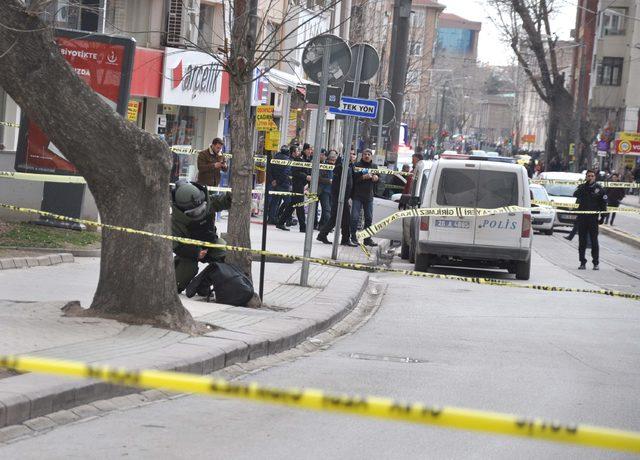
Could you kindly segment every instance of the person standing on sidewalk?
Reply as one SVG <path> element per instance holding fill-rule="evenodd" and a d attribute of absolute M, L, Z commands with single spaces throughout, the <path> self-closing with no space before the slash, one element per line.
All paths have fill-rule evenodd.
<path fill-rule="evenodd" d="M 308 169 L 300 166 L 291 166 L 291 170 L 292 192 L 298 194 L 291 197 L 287 205 L 281 207 L 281 211 L 278 217 L 276 228 L 286 231 L 290 229 L 286 227 L 286 223 L 291 217 L 295 209 L 298 221 L 300 232 L 306 232 L 305 214 L 303 206 L 294 206 L 295 204 L 302 203 L 304 199 L 304 189 L 307 183 Z M 303 159 L 297 147 L 291 147 L 291 161 L 303 162 Z"/>
<path fill-rule="evenodd" d="M 620 203 L 625 196 L 625 190 L 622 188 L 612 188 L 608 187 L 604 190 L 607 197 L 607 202 L 609 207 L 619 207 Z M 617 213 L 613 212 L 611 213 L 607 213 L 603 215 L 603 219 L 605 224 L 610 224 L 612 227 L 616 214 Z M 619 182 L 619 175 L 614 172 L 609 179 L 609 181 L 614 182 Z"/>
<path fill-rule="evenodd" d="M 577 218 L 579 241 L 579 248 L 580 270 L 586 269 L 586 260 L 585 255 L 587 243 L 587 236 L 589 236 L 591 243 L 591 251 L 594 271 L 599 269 L 599 257 L 598 226 L 600 218 L 597 213 L 592 214 L 579 214 Z M 607 197 L 603 187 L 596 182 L 596 175 L 594 170 L 590 169 L 586 173 L 586 182 L 579 185 L 573 195 L 576 197 L 579 204 L 578 211 L 606 211 L 606 207 Z"/>
<path fill-rule="evenodd" d="M 333 174 L 333 179 L 331 185 L 331 208 L 330 217 L 326 224 L 322 227 L 316 239 L 325 244 L 333 244 L 326 238 L 336 224 L 338 207 L 339 193 L 344 163 L 341 159 L 337 159 Z M 341 221 L 341 245 L 346 246 L 358 246 L 350 241 L 351 236 L 350 227 L 350 211 L 349 198 L 352 194 L 353 182 L 353 166 L 357 157 L 355 151 L 351 150 L 346 181 L 342 218 Z"/>
<path fill-rule="evenodd" d="M 221 175 L 221 171 L 227 171 L 228 167 L 225 157 L 222 153 L 223 143 L 222 139 L 218 138 L 214 138 L 210 146 L 206 149 L 199 152 L 197 159 L 198 175 L 197 182 L 202 185 L 211 186 L 218 186 L 220 183 Z"/>
<path fill-rule="evenodd" d="M 291 166 L 286 165 L 270 164 L 268 168 L 269 177 L 266 179 L 270 181 L 270 190 L 281 192 L 291 192 Z M 268 224 L 278 225 L 278 216 L 281 203 L 286 207 L 289 204 L 290 196 L 274 195 L 267 196 L 268 204 Z M 280 150 L 275 154 L 274 159 L 287 161 L 290 160 L 290 149 L 286 146 L 282 146 Z"/>
<path fill-rule="evenodd" d="M 373 206 L 374 188 L 380 177 L 376 174 L 368 171 L 379 167 L 373 161 L 373 155 L 371 149 L 365 149 L 362 154 L 362 159 L 355 164 L 353 176 L 352 209 L 351 222 L 351 238 L 352 242 L 357 244 L 356 232 L 358 227 L 360 212 L 362 209 L 364 213 L 364 221 L 365 229 L 372 225 Z M 364 244 L 371 247 L 378 245 L 369 237 L 364 240 Z"/>
<path fill-rule="evenodd" d="M 334 170 L 328 169 L 320 169 L 318 191 L 319 202 L 322 208 L 320 220 L 317 227 L 321 228 L 329 221 L 331 213 L 331 193 Z M 325 162 L 321 163 L 335 166 L 338 156 L 337 152 L 334 150 L 330 150 Z"/>

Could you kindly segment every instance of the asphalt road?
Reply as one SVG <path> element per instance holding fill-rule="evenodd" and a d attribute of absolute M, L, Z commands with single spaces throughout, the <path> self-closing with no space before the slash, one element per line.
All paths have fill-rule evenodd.
<path fill-rule="evenodd" d="M 332 392 L 381 395 L 405 400 L 535 416 L 545 419 L 640 430 L 640 408 L 637 398 L 640 380 L 640 302 L 603 296 L 486 286 L 443 280 L 427 280 L 391 275 L 375 275 L 375 281 L 385 287 L 378 312 L 357 331 L 335 342 L 324 351 L 281 363 L 241 378 L 275 386 L 318 387 Z M 238 401 L 187 396 L 54 429 L 48 433 L 0 447 L 0 458 L 268 458 L 626 458 L 623 454 L 529 440 L 334 415 L 313 413 Z M 602 236 L 601 271 L 577 271 L 577 242 L 568 243 L 560 233 L 552 237 L 535 235 L 532 283 L 585 287 L 603 287 L 640 293 L 640 251 Z M 442 272 L 508 277 L 500 272 L 442 268 Z M 395 266 L 410 267 L 405 263 L 396 261 Z"/>

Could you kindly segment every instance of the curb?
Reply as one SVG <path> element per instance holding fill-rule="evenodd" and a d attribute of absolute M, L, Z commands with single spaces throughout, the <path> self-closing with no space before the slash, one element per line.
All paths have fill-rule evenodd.
<path fill-rule="evenodd" d="M 325 330 L 348 314 L 358 303 L 368 284 L 369 274 L 340 269 L 327 286 L 311 301 L 282 316 L 267 318 L 263 321 L 230 329 L 220 329 L 198 337 L 187 337 L 183 340 L 139 353 L 119 356 L 109 360 L 108 365 L 127 367 L 131 369 L 147 369 L 168 370 L 198 374 L 207 374 L 234 364 L 277 353 L 293 348 L 308 338 Z M 28 373 L 0 380 L 0 428 L 20 424 L 29 420 L 103 399 L 139 392 L 141 390 L 116 386 L 90 379 L 78 380 L 44 374 Z M 46 350 L 36 354 L 47 357 Z M 242 312 L 247 310 L 237 306 Z"/>
<path fill-rule="evenodd" d="M 29 268 L 39 266 L 49 266 L 64 263 L 74 263 L 74 256 L 69 253 L 53 253 L 55 254 L 33 257 L 17 257 L 0 259 L 0 270 L 24 268 Z"/>
<path fill-rule="evenodd" d="M 612 238 L 640 249 L 640 238 L 623 231 L 607 225 L 600 225 L 600 231 L 604 234 Z"/>
<path fill-rule="evenodd" d="M 27 252 L 36 252 L 43 253 L 60 254 L 62 250 L 65 253 L 71 254 L 75 257 L 101 257 L 101 249 L 77 249 L 55 248 L 44 248 L 22 247 L 15 247 L 7 246 L 1 248 L 3 249 L 24 251 Z"/>

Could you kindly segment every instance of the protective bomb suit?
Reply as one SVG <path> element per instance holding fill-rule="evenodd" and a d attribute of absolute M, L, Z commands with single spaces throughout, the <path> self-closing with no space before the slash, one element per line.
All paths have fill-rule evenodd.
<path fill-rule="evenodd" d="M 227 193 L 223 195 L 211 195 L 205 186 L 196 183 L 179 181 L 172 193 L 172 234 L 175 236 L 193 239 L 219 244 L 227 244 L 224 240 L 218 236 L 214 218 L 216 212 L 229 209 L 231 205 L 231 194 Z M 173 242 L 174 261 L 178 293 L 182 292 L 198 272 L 198 263 L 223 262 L 226 252 L 223 248 L 206 248 L 177 242 Z"/>

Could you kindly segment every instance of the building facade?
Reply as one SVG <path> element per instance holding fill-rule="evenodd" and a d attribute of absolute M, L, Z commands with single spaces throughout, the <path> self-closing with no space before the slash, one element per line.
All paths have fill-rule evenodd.
<path fill-rule="evenodd" d="M 478 42 L 481 29 L 482 23 L 468 20 L 456 15 L 448 13 L 444 13 L 440 15 L 437 29 L 437 47 L 436 51 L 438 55 L 463 58 L 475 61 L 477 57 Z"/>

